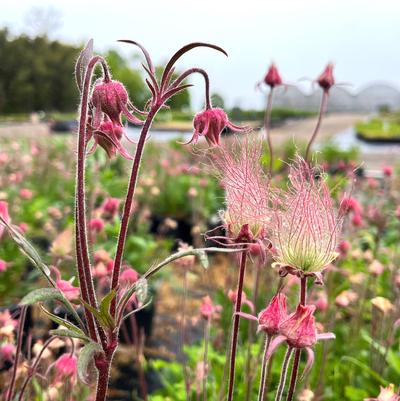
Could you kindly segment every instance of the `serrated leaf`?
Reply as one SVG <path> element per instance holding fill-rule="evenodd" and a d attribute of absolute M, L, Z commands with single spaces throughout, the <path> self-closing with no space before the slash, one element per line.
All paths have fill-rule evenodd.
<path fill-rule="evenodd" d="M 94 342 L 90 342 L 84 346 L 81 350 L 79 354 L 77 365 L 78 371 L 78 375 L 81 381 L 86 384 L 90 384 L 88 379 L 90 375 L 89 370 L 91 363 L 94 362 L 94 357 L 97 353 L 101 353 L 102 349 L 100 345 Z"/>
<path fill-rule="evenodd" d="M 8 231 L 11 237 L 17 245 L 22 253 L 33 263 L 51 284 L 51 285 L 55 286 L 54 282 L 50 276 L 50 270 L 46 264 L 42 261 L 40 256 L 36 250 L 32 245 L 22 234 L 9 224 L 0 216 L 0 223 L 3 224 Z"/>
<path fill-rule="evenodd" d="M 141 278 L 137 280 L 136 285 L 136 296 L 138 300 L 140 303 L 144 303 L 147 299 L 148 295 L 148 283 L 146 279 L 145 278 Z"/>
<path fill-rule="evenodd" d="M 81 52 L 76 63 L 75 68 L 75 76 L 77 84 L 78 87 L 81 92 L 82 88 L 84 79 L 84 75 L 87 67 L 93 54 L 93 39 L 90 39 L 83 50 Z"/>
<path fill-rule="evenodd" d="M 79 328 L 72 323 L 65 319 L 59 317 L 50 312 L 41 305 L 41 309 L 45 315 L 49 317 L 52 321 L 62 326 L 64 326 L 70 330 L 80 335 L 85 335 L 85 333 Z"/>
<path fill-rule="evenodd" d="M 92 340 L 84 334 L 82 335 L 74 331 L 65 329 L 56 329 L 54 330 L 50 330 L 50 334 L 54 336 L 67 337 L 77 338 L 82 340 L 85 342 L 89 342 Z"/>

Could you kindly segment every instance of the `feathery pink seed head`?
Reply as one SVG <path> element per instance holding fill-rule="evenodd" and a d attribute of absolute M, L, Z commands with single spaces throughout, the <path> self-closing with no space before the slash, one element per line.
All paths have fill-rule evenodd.
<path fill-rule="evenodd" d="M 276 86 L 282 85 L 282 79 L 278 70 L 275 64 L 273 63 L 272 63 L 269 68 L 267 73 L 264 78 L 264 83 L 273 88 Z"/>
<path fill-rule="evenodd" d="M 221 179 L 221 184 L 225 190 L 225 199 L 226 209 L 221 214 L 225 228 L 231 239 L 237 242 L 249 242 L 262 241 L 266 238 L 272 213 L 270 209 L 270 194 L 268 180 L 264 173 L 261 163 L 262 144 L 246 137 L 242 141 L 236 140 L 230 149 L 220 148 L 220 152 L 215 157 L 215 164 Z"/>
<path fill-rule="evenodd" d="M 267 307 L 259 313 L 258 318 L 259 329 L 271 335 L 275 335 L 279 333 L 279 326 L 287 317 L 286 297 L 284 293 L 279 293 L 273 297 Z"/>
<path fill-rule="evenodd" d="M 304 160 L 298 157 L 295 163 L 291 165 L 289 176 L 290 181 L 288 191 L 284 192 L 278 200 L 272 224 L 272 231 L 271 240 L 276 252 L 273 256 L 277 265 L 284 267 L 287 266 L 305 272 L 319 272 L 333 261 L 338 255 L 336 251 L 341 228 L 341 220 L 337 215 L 330 193 L 329 188 L 323 177 L 316 177 L 316 171 L 309 166 Z"/>

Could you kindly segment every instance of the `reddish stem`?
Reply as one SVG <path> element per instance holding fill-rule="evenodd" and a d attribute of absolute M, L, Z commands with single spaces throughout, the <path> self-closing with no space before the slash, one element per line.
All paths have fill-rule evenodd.
<path fill-rule="evenodd" d="M 281 400 L 286 381 L 287 373 L 290 360 L 293 352 L 293 348 L 289 346 L 286 353 L 282 366 L 280 379 L 275 399 L 275 401 L 279 401 Z"/>
<path fill-rule="evenodd" d="M 235 308 L 234 322 L 233 326 L 231 347 L 230 358 L 230 370 L 228 390 L 228 396 L 227 401 L 233 401 L 233 395 L 235 376 L 236 355 L 237 351 L 237 346 L 239 327 L 240 317 L 237 313 L 241 311 L 243 285 L 246 266 L 247 250 L 243 250 L 241 254 L 240 269 L 238 278 L 237 293 Z"/>
<path fill-rule="evenodd" d="M 7 395 L 6 401 L 10 401 L 13 399 L 13 395 L 17 372 L 19 361 L 21 354 L 23 334 L 23 330 L 25 322 L 26 314 L 28 306 L 22 306 L 21 309 L 18 326 L 18 334 L 16 354 L 14 364 L 11 380 Z"/>
<path fill-rule="evenodd" d="M 264 349 L 263 356 L 262 368 L 260 382 L 259 392 L 258 397 L 258 401 L 264 401 L 267 385 L 267 378 L 268 364 L 269 360 L 265 357 L 267 357 L 267 353 L 272 337 L 268 334 L 266 334 Z"/>
<path fill-rule="evenodd" d="M 118 285 L 125 243 L 129 222 L 136 185 L 142 156 L 147 135 L 155 115 L 161 106 L 162 105 L 157 101 L 150 111 L 143 126 L 138 144 L 136 150 L 130 178 L 125 202 L 123 212 L 118 240 L 112 276 L 111 289 L 116 289 Z M 116 309 L 116 298 L 114 298 L 111 303 L 110 308 L 110 312 L 113 317 L 115 317 Z"/>
<path fill-rule="evenodd" d="M 293 364 L 292 371 L 288 393 L 287 397 L 287 401 L 292 401 L 296 387 L 299 367 L 301 354 L 301 349 L 296 349 L 295 356 Z M 300 284 L 300 305 L 306 305 L 307 287 L 307 276 L 302 276 Z"/>
<path fill-rule="evenodd" d="M 96 393 L 96 397 L 95 401 L 105 401 L 106 399 L 108 387 L 110 367 L 111 363 L 111 359 L 107 358 L 108 359 L 101 359 L 96 361 L 96 366 L 98 370 L 98 376 Z"/>
<path fill-rule="evenodd" d="M 82 92 L 79 123 L 77 151 L 77 167 L 76 190 L 76 245 L 78 274 L 81 287 L 83 300 L 92 306 L 97 309 L 97 301 L 91 271 L 91 267 L 88 248 L 85 206 L 85 167 L 86 145 L 86 131 L 88 115 L 89 94 L 92 75 L 95 66 L 98 62 L 102 63 L 103 69 L 107 70 L 104 60 L 100 56 L 96 56 L 91 59 L 86 70 Z M 85 314 L 88 318 L 88 325 L 90 337 L 97 342 L 97 336 L 94 327 L 94 317 L 89 311 Z M 104 349 L 107 347 L 107 341 L 105 333 L 101 326 L 97 323 L 97 330 Z M 81 279 L 86 284 L 82 285 Z"/>
<path fill-rule="evenodd" d="M 18 399 L 18 401 L 22 401 L 24 393 L 28 385 L 35 374 L 38 366 L 41 360 L 42 356 L 44 352 L 50 344 L 53 341 L 58 338 L 57 336 L 53 336 L 48 339 L 43 345 L 43 346 L 31 367 L 29 369 L 27 376 L 22 384 Z"/>
<path fill-rule="evenodd" d="M 323 115 L 325 114 L 327 104 L 328 96 L 328 91 L 324 90 L 322 96 L 321 100 L 319 113 L 317 123 L 311 138 L 307 146 L 305 156 L 305 160 L 308 161 L 309 155 L 311 151 L 311 148 L 313 144 L 320 129 L 321 124 Z"/>

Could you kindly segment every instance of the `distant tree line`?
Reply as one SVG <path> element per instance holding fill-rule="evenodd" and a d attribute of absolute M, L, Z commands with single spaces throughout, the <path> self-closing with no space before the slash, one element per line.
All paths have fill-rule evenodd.
<path fill-rule="evenodd" d="M 49 111 L 69 112 L 76 109 L 78 102 L 78 93 L 73 75 L 75 62 L 80 50 L 78 47 L 51 40 L 46 35 L 32 38 L 26 35 L 12 37 L 7 29 L 1 29 L 0 34 L 0 113 L 27 113 L 35 111 Z M 111 50 L 106 55 L 113 77 L 122 81 L 127 88 L 131 98 L 135 105 L 142 107 L 150 96 L 140 71 L 131 67 L 128 60 L 124 58 L 115 50 Z M 190 96 L 188 90 L 173 98 L 173 100 L 169 105 L 171 109 L 182 110 L 190 108 Z"/>

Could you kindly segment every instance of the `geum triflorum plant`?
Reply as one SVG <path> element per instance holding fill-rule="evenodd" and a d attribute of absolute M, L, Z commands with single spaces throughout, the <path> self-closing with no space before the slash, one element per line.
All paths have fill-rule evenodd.
<path fill-rule="evenodd" d="M 76 264 L 79 282 L 80 300 L 72 299 L 60 277 L 55 282 L 50 275 L 50 269 L 44 264 L 35 250 L 19 231 L 10 225 L 8 214 L 4 213 L 0 216 L 2 225 L 6 227 L 23 252 L 33 261 L 50 284 L 50 288 L 36 290 L 24 297 L 21 304 L 26 312 L 26 306 L 51 300 L 63 303 L 67 309 L 69 317 L 63 320 L 43 307 L 44 314 L 64 328 L 49 333 L 53 336 L 64 336 L 78 338 L 85 344 L 79 353 L 78 372 L 81 381 L 88 382 L 90 367 L 94 365 L 97 371 L 96 401 L 103 401 L 106 397 L 111 363 L 119 341 L 119 330 L 124 318 L 147 305 L 147 279 L 164 266 L 179 258 L 191 255 L 198 256 L 203 265 L 207 265 L 205 251 L 218 249 L 190 249 L 181 251 L 150 268 L 133 286 L 121 286 L 121 269 L 124 252 L 124 248 L 143 151 L 148 133 L 155 116 L 171 97 L 190 86 L 184 82 L 191 74 L 198 73 L 205 77 L 206 109 L 195 118 L 194 141 L 199 136 L 205 136 L 210 144 L 218 146 L 221 130 L 227 126 L 235 130 L 242 130 L 230 123 L 222 109 L 213 109 L 211 104 L 208 74 L 200 68 L 189 69 L 173 79 L 174 65 L 182 55 L 196 47 L 206 47 L 214 49 L 226 55 L 225 51 L 217 46 L 205 43 L 192 43 L 183 47 L 173 55 L 166 65 L 160 79 L 156 78 L 154 65 L 148 52 L 138 43 L 128 40 L 122 40 L 140 48 L 145 58 L 143 67 L 147 74 L 146 82 L 151 92 L 151 97 L 142 111 L 133 106 L 122 83 L 113 80 L 105 60 L 100 56 L 92 56 L 93 44 L 91 40 L 80 55 L 76 65 L 76 79 L 81 95 L 79 110 L 79 128 L 77 138 L 77 150 L 75 206 L 75 238 Z M 111 278 L 111 286 L 105 296 L 99 302 L 92 274 L 92 266 L 88 243 L 85 189 L 85 160 L 88 155 L 96 150 L 97 145 L 102 147 L 110 158 L 119 153 L 127 159 L 133 159 L 133 163 L 121 220 Z M 143 126 L 134 155 L 130 155 L 121 142 L 125 134 L 121 118 L 122 114 L 131 123 Z M 16 356 L 13 377 L 8 394 L 8 401 L 13 398 L 18 360 Z M 92 83 L 93 71 L 98 64 L 102 67 L 103 75 L 97 82 Z M 134 295 L 139 305 L 137 310 L 125 312 L 125 308 Z M 81 319 L 76 309 L 83 308 L 85 318 Z M 22 330 L 19 330 L 17 343 L 21 344 Z M 22 401 L 26 384 L 18 396 Z M 21 314 L 20 323 L 22 328 L 25 313 Z M 20 346 L 17 351 L 17 356 L 21 351 Z M 93 146 L 88 147 L 93 139 Z"/>

